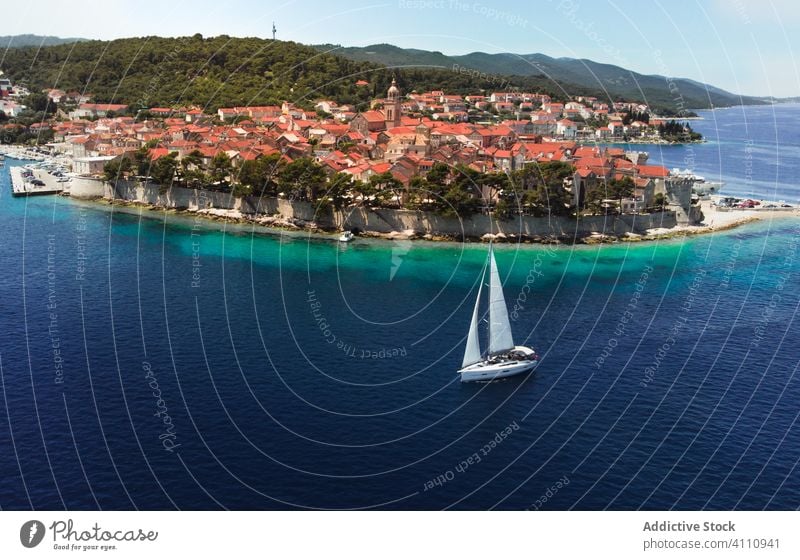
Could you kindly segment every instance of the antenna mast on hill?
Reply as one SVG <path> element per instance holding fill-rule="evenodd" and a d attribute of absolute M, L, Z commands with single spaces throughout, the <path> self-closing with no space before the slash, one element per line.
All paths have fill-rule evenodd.
<path fill-rule="evenodd" d="M 272 34 L 273 42 L 276 38 L 276 29 L 275 22 L 273 22 L 272 29 Z"/>

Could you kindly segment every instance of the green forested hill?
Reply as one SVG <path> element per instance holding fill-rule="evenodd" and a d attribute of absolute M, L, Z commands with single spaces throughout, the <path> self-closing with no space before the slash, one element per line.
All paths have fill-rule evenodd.
<path fill-rule="evenodd" d="M 97 101 L 127 103 L 135 107 L 184 104 L 195 104 L 213 109 L 221 105 L 275 103 L 285 99 L 297 99 L 342 93 L 355 99 L 358 95 L 353 82 L 366 73 L 367 80 L 376 65 L 351 61 L 342 57 L 322 54 L 311 48 L 288 42 L 274 42 L 256 38 L 204 37 L 197 35 L 180 38 L 143 37 L 106 41 L 92 41 L 41 48 L 8 49 L 1 68 L 16 81 L 25 84 L 31 89 L 54 88 L 89 92 Z"/>
<path fill-rule="evenodd" d="M 510 55 L 490 55 L 475 53 L 461 57 L 448 57 L 441 53 L 379 45 L 362 49 L 344 49 L 327 46 L 313 47 L 292 42 L 222 36 L 207 38 L 198 35 L 178 38 L 145 37 L 103 41 L 95 40 L 43 47 L 36 46 L 6 49 L 0 61 L 0 68 L 14 80 L 35 92 L 49 87 L 91 93 L 95 101 L 130 104 L 133 109 L 157 106 L 197 105 L 212 111 L 221 106 L 276 104 L 286 99 L 307 107 L 324 96 L 365 109 L 372 98 L 382 96 L 395 74 L 403 92 L 443 89 L 452 93 L 463 94 L 512 88 L 545 93 L 563 101 L 567 95 L 594 95 L 602 99 L 640 99 L 636 84 L 644 87 L 644 95 L 654 108 L 668 110 L 675 105 L 658 87 L 667 83 L 662 77 L 636 76 L 620 68 L 594 64 L 595 77 L 590 79 L 581 70 L 584 61 L 549 59 L 535 64 Z M 732 94 L 687 81 L 681 87 L 688 108 L 707 106 L 709 94 L 714 104 L 734 104 Z M 358 87 L 354 83 L 362 78 L 371 84 L 367 87 Z M 453 71 L 454 63 L 470 72 Z"/>
<path fill-rule="evenodd" d="M 45 36 L 30 34 L 21 34 L 23 35 L 4 36 L 0 36 L 0 49 L 34 46 L 36 47 L 57 45 L 84 41 L 87 39 L 75 38 L 64 38 L 53 36 Z"/>
<path fill-rule="evenodd" d="M 383 95 L 394 74 L 405 93 L 414 90 L 445 89 L 456 94 L 512 87 L 544 92 L 560 98 L 562 92 L 543 76 L 535 75 L 509 77 L 465 75 L 448 69 L 388 67 L 380 64 L 353 60 L 298 43 L 254 38 L 235 38 L 224 36 L 205 38 L 198 34 L 192 37 L 172 38 L 151 37 L 131 38 L 108 41 L 89 41 L 41 48 L 37 47 L 16 48 L 5 51 L 1 69 L 13 79 L 35 91 L 49 87 L 91 93 L 96 101 L 130 104 L 133 108 L 195 104 L 214 111 L 218 106 L 272 104 L 287 100 L 306 105 L 321 97 L 329 97 L 364 108 L 372 97 Z M 567 90 L 571 93 L 590 93 L 590 89 L 571 85 Z M 369 81 L 369 87 L 354 86 L 359 79 Z"/>

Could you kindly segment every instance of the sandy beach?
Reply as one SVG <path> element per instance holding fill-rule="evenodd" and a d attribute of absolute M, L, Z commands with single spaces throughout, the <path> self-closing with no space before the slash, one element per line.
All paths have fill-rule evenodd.
<path fill-rule="evenodd" d="M 780 203 L 763 200 L 760 206 L 752 209 L 728 208 L 722 208 L 716 205 L 710 200 L 702 200 L 701 207 L 704 218 L 700 224 L 696 225 L 677 226 L 673 228 L 659 228 L 648 230 L 648 234 L 644 239 L 673 236 L 677 234 L 700 234 L 726 230 L 758 220 L 768 220 L 784 218 L 800 218 L 800 207 L 794 206 L 790 208 L 781 208 Z M 778 208 L 764 208 L 772 203 Z"/>

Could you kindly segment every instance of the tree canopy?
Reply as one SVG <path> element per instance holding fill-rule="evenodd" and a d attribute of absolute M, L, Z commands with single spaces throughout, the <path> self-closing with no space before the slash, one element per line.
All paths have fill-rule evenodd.
<path fill-rule="evenodd" d="M 225 152 L 220 152 L 207 161 L 198 150 L 185 155 L 178 161 L 176 151 L 153 160 L 147 147 L 108 163 L 104 170 L 105 179 L 110 182 L 134 176 L 149 180 L 166 188 L 173 186 L 208 189 L 231 193 L 237 196 L 275 196 L 311 202 L 320 206 L 341 209 L 351 204 L 374 207 L 419 209 L 444 215 L 466 217 L 486 209 L 493 210 L 498 218 L 510 218 L 520 214 L 569 216 L 572 212 L 572 198 L 565 185 L 565 179 L 570 178 L 574 170 L 568 162 L 531 163 L 513 173 L 495 172 L 483 173 L 467 166 L 450 166 L 437 161 L 425 175 L 414 176 L 406 185 L 389 171 L 374 174 L 362 182 L 346 172 L 334 173 L 310 157 L 302 157 L 289 162 L 276 153 L 244 161 L 235 166 Z"/>

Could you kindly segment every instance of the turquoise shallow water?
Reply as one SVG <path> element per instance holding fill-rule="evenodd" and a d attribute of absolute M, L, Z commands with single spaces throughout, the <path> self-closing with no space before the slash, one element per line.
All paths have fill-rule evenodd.
<path fill-rule="evenodd" d="M 582 509 L 793 509 L 800 506 L 798 407 L 799 220 L 780 219 L 688 239 L 596 247 L 497 246 L 516 342 L 533 345 L 544 358 L 536 375 L 494 384 L 461 384 L 456 375 L 486 249 L 485 245 L 357 241 L 343 248 L 334 242 L 258 234 L 236 227 L 143 211 L 143 216 L 61 198 L 11 199 L 5 170 L 0 171 L 0 308 L 3 409 L 0 420 L 0 507 L 7 509 L 329 508 Z M 543 503 L 540 499 L 557 481 L 570 481 Z"/>

